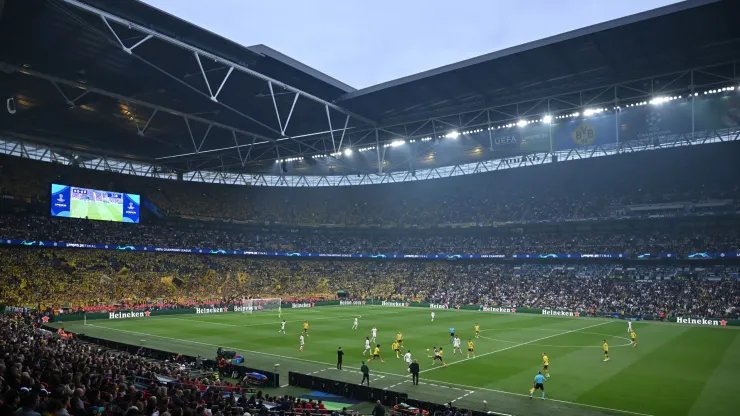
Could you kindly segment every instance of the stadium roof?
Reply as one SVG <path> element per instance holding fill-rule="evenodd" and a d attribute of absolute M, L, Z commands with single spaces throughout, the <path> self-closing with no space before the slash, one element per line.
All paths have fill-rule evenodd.
<path fill-rule="evenodd" d="M 584 105 L 642 98 L 656 92 L 729 82 L 736 79 L 735 62 L 740 60 L 740 33 L 733 17 L 740 15 L 740 2 L 711 0 L 688 1 L 538 41 L 357 91 L 266 46 L 244 47 L 138 1 L 72 0 L 5 0 L 0 27 L 0 85 L 15 98 L 19 110 L 12 117 L 3 111 L 0 135 L 49 145 L 58 150 L 84 155 L 101 155 L 141 161 L 181 171 L 204 169 L 250 172 L 280 172 L 275 160 L 299 160 L 295 173 L 368 173 L 398 169 L 414 170 L 411 152 L 380 153 L 383 143 L 462 127 L 550 111 L 556 113 Z M 467 147 L 447 148 L 439 163 L 465 162 L 475 146 L 477 157 L 493 157 L 473 141 Z M 348 146 L 377 148 L 370 158 L 310 157 L 340 152 Z M 680 76 L 704 67 L 703 78 Z"/>
<path fill-rule="evenodd" d="M 689 0 L 502 50 L 345 94 L 338 102 L 384 124 L 421 118 L 439 116 L 552 96 L 651 77 L 662 74 L 737 60 L 740 56 L 740 33 L 736 20 L 740 13 L 740 2 L 729 0 Z"/>

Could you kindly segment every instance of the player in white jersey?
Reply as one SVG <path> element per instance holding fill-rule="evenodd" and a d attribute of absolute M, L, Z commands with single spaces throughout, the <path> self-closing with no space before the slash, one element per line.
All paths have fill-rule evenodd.
<path fill-rule="evenodd" d="M 438 350 L 435 346 L 433 349 L 432 355 L 430 356 L 427 357 L 433 359 L 433 365 L 434 363 L 434 359 L 438 354 Z M 429 351 L 428 349 L 427 351 Z"/>
<path fill-rule="evenodd" d="M 353 325 L 352 329 L 354 330 L 357 330 L 358 328 L 358 318 L 356 317 L 355 316 Z"/>
<path fill-rule="evenodd" d="M 632 321 L 630 321 L 632 320 L 628 321 L 628 326 L 627 333 L 631 333 L 632 331 Z"/>
<path fill-rule="evenodd" d="M 281 327 L 279 331 L 277 332 L 282 333 L 285 335 L 285 328 L 286 322 L 284 319 L 281 323 Z"/>
<path fill-rule="evenodd" d="M 403 357 L 404 360 L 409 366 L 412 362 L 411 354 L 410 350 L 407 350 Z"/>
<path fill-rule="evenodd" d="M 461 346 L 461 341 L 459 337 L 455 337 L 453 341 L 453 354 L 455 354 L 459 351 L 462 355 Z"/>
<path fill-rule="evenodd" d="M 300 346 L 299 351 L 303 351 L 305 340 L 304 342 L 304 337 L 301 333 L 299 340 Z"/>
<path fill-rule="evenodd" d="M 374 326 L 373 325 L 372 332 L 372 336 L 370 341 L 374 343 L 375 341 L 376 343 L 377 333 L 377 328 Z"/>
<path fill-rule="evenodd" d="M 370 342 L 371 342 L 369 338 L 367 337 L 366 337 L 364 350 L 363 352 L 363 356 L 366 355 L 367 352 L 371 352 L 371 347 Z"/>
<path fill-rule="evenodd" d="M 434 322 L 435 316 L 435 312 L 433 312 L 435 311 L 431 312 L 431 322 Z"/>

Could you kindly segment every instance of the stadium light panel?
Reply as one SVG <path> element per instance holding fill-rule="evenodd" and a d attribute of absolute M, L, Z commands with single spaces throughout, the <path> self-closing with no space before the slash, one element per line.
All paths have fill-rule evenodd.
<path fill-rule="evenodd" d="M 527 121 L 523 120 L 519 120 L 517 124 L 519 127 L 523 127 L 527 125 Z"/>
<path fill-rule="evenodd" d="M 353 151 L 352 150 L 351 148 L 346 148 L 344 151 L 344 155 L 347 156 L 351 156 Z"/>
<path fill-rule="evenodd" d="M 453 131 L 445 135 L 445 137 L 455 139 L 459 137 L 460 133 L 456 131 Z"/>
<path fill-rule="evenodd" d="M 542 120 L 545 123 L 550 124 L 552 121 L 552 116 L 550 115 L 545 115 Z"/>

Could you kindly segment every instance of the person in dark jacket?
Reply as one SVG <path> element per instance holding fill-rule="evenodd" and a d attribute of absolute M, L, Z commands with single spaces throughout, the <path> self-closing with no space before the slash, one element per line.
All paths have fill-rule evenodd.
<path fill-rule="evenodd" d="M 363 360 L 362 364 L 361 369 L 363 376 L 361 383 L 361 385 L 367 381 L 367 385 L 369 386 L 370 385 L 369 374 L 369 368 Z"/>
<path fill-rule="evenodd" d="M 337 368 L 338 370 L 342 370 L 342 365 L 343 357 L 344 353 L 341 347 L 339 347 L 337 353 Z"/>
<path fill-rule="evenodd" d="M 372 415 L 375 416 L 384 416 L 385 414 L 385 409 L 382 405 L 380 401 L 381 400 L 378 400 L 372 412 Z"/>
<path fill-rule="evenodd" d="M 420 368 L 418 363 L 415 359 L 409 366 L 409 370 L 412 376 L 412 381 L 414 385 L 418 385 L 419 383 L 419 378 Z"/>

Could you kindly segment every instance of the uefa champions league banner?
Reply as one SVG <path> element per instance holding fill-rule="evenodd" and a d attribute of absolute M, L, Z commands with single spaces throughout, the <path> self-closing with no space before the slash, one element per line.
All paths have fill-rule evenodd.
<path fill-rule="evenodd" d="M 376 259 L 425 259 L 448 260 L 479 259 L 625 259 L 629 258 L 646 260 L 660 258 L 664 259 L 681 258 L 692 260 L 733 258 L 740 258 L 740 252 L 728 252 L 720 253 L 702 252 L 688 253 L 681 255 L 674 253 L 644 253 L 631 256 L 621 253 L 577 253 L 519 254 L 508 255 L 502 254 L 360 254 L 289 252 L 274 252 L 235 250 L 171 248 L 127 245 L 92 244 L 29 240 L 0 239 L 0 245 L 35 247 L 87 249 L 96 249 L 126 251 L 135 251 L 165 253 L 180 253 L 251 256 L 309 258 L 353 258 Z"/>

